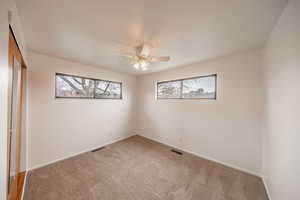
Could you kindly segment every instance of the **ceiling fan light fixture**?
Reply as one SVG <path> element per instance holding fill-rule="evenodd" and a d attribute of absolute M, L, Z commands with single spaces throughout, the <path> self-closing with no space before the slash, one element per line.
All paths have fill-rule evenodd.
<path fill-rule="evenodd" d="M 170 58 L 169 56 L 162 56 L 158 57 L 156 56 L 154 57 L 152 56 L 150 50 L 153 48 L 149 45 L 147 44 L 143 44 L 134 48 L 136 49 L 135 56 L 134 53 L 130 53 L 124 54 L 124 56 L 131 59 L 131 60 L 130 64 L 137 70 L 147 71 L 153 62 L 167 62 L 171 59 Z"/>
<path fill-rule="evenodd" d="M 149 63 L 148 63 L 145 61 L 141 61 L 140 64 L 142 68 L 146 68 L 147 67 Z"/>
<path fill-rule="evenodd" d="M 137 61 L 133 66 L 134 68 L 138 70 L 140 67 L 140 65 Z"/>
<path fill-rule="evenodd" d="M 144 60 L 140 60 L 136 62 L 133 64 L 133 67 L 138 70 L 146 71 L 150 68 L 148 68 L 150 64 L 150 63 Z"/>

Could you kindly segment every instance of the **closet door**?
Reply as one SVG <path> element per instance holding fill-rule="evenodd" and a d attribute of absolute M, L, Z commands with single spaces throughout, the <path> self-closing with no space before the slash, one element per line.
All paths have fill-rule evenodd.
<path fill-rule="evenodd" d="M 9 163 L 8 167 L 9 171 L 8 184 L 8 200 L 16 200 L 18 191 L 18 175 L 20 171 L 20 165 L 21 143 L 21 131 L 22 101 L 21 103 L 22 95 L 22 57 L 16 42 L 12 33 L 10 31 L 9 40 L 9 67 L 10 71 L 9 84 L 9 110 L 8 114 L 9 120 L 8 129 L 9 127 L 8 134 L 9 141 L 8 146 L 8 153 Z"/>

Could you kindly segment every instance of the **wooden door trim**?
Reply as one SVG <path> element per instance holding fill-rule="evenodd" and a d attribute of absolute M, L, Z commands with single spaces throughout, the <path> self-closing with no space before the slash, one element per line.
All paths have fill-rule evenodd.
<path fill-rule="evenodd" d="M 19 92 L 17 109 L 16 122 L 17 123 L 16 132 L 17 136 L 16 141 L 16 149 L 17 147 L 16 154 L 16 177 L 9 192 L 7 189 L 7 194 L 9 200 L 14 200 L 18 199 L 19 191 L 23 192 L 22 191 L 24 181 L 21 182 L 23 175 L 20 171 L 21 154 L 22 122 L 22 118 L 23 92 L 24 68 L 26 71 L 26 66 L 20 50 L 17 42 L 15 36 L 11 27 L 8 28 L 10 29 L 9 36 L 9 52 L 8 59 L 9 71 L 8 100 L 8 128 L 7 132 L 8 136 L 8 141 L 7 150 L 8 148 L 7 176 L 6 180 L 8 183 L 8 188 L 10 185 L 9 179 L 10 175 L 10 150 L 11 142 L 10 138 L 11 138 L 10 134 L 11 130 L 10 131 L 12 120 L 11 121 L 12 113 L 12 103 L 13 99 L 12 98 L 13 86 L 12 81 L 13 83 L 13 72 L 14 58 L 20 62 L 20 73 Z"/>
<path fill-rule="evenodd" d="M 17 46 L 17 50 L 18 50 L 21 56 L 21 62 L 22 60 L 21 64 L 21 67 L 27 69 L 27 66 L 25 61 L 22 55 L 22 52 L 18 42 L 16 38 L 13 30 L 11 26 L 9 24 L 9 28 L 10 32 L 11 33 L 14 40 Z"/>
<path fill-rule="evenodd" d="M 26 174 L 28 172 L 24 171 L 26 172 L 21 172 L 18 174 L 17 191 L 17 200 L 21 200 L 22 198 L 22 194 L 24 191 L 25 180 Z"/>

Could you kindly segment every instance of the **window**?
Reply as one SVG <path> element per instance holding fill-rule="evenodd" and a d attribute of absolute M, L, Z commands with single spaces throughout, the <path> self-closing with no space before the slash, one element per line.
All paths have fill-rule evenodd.
<path fill-rule="evenodd" d="M 82 77 L 57 73 L 56 74 L 56 98 L 77 98 L 100 99 L 122 99 L 122 83 L 118 82 L 108 81 Z"/>
<path fill-rule="evenodd" d="M 157 98 L 160 99 L 216 99 L 216 81 L 217 75 L 215 74 L 213 75 L 196 77 L 171 81 L 158 82 L 157 85 Z"/>
<path fill-rule="evenodd" d="M 161 98 L 166 98 L 164 99 L 173 98 L 180 98 L 181 96 L 181 81 L 172 81 L 170 82 L 165 82 L 159 83 L 157 87 L 158 93 L 158 97 Z"/>
<path fill-rule="evenodd" d="M 95 98 L 112 99 L 117 98 L 115 99 L 120 99 L 121 97 L 121 85 L 120 83 L 104 81 L 100 80 L 96 80 L 96 83 Z"/>

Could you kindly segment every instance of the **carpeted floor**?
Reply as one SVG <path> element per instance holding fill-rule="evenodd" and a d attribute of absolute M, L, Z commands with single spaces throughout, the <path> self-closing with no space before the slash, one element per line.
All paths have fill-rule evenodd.
<path fill-rule="evenodd" d="M 32 171 L 28 179 L 27 189 L 25 195 L 25 200 L 267 200 L 263 184 L 260 178 L 221 165 L 195 156 L 184 152 L 182 156 L 170 151 L 170 147 L 144 138 L 139 136 L 135 136 L 128 139 L 112 144 L 101 150 L 96 152 L 90 152 Z"/>

